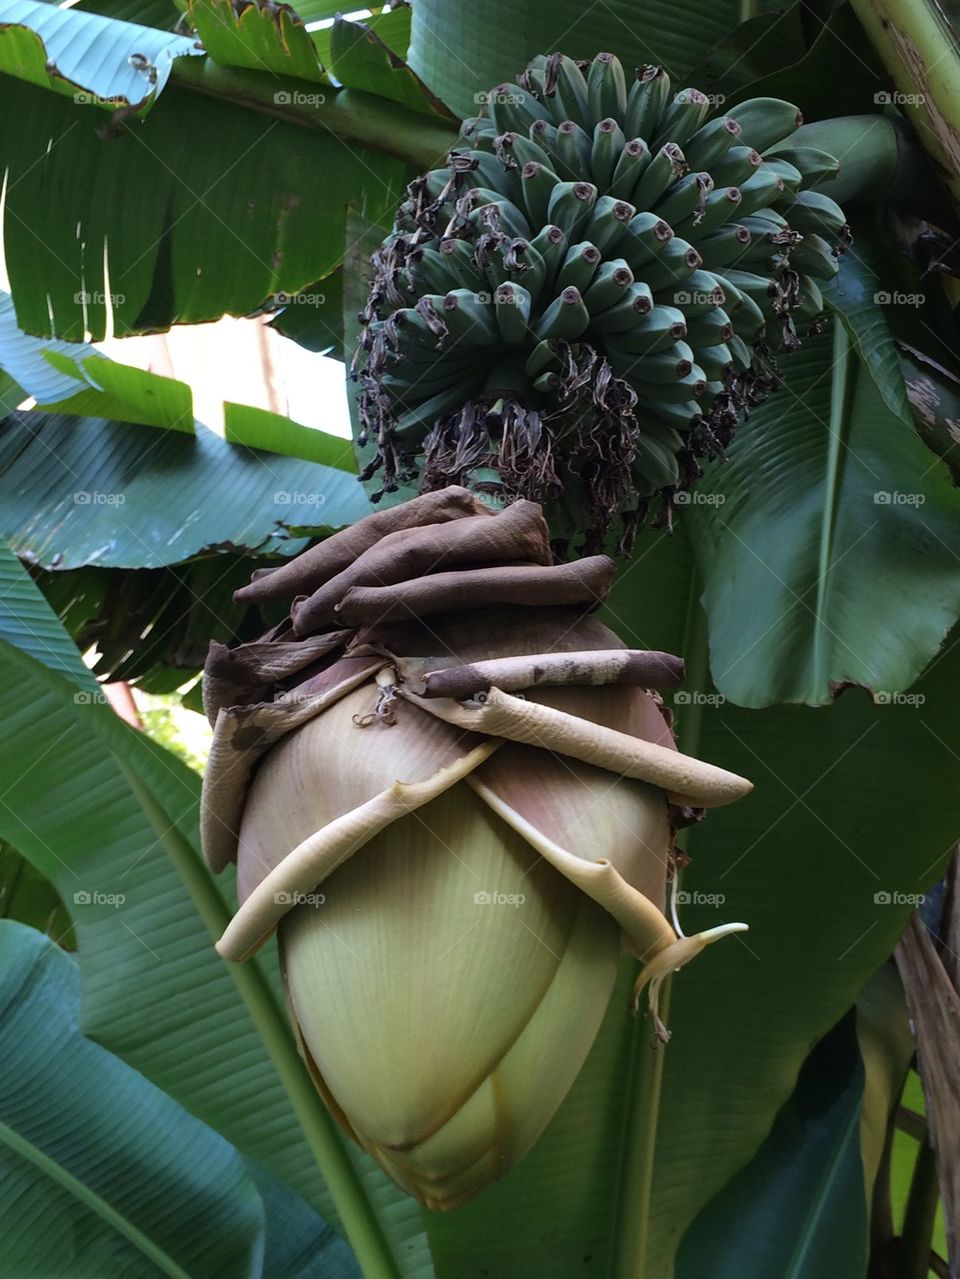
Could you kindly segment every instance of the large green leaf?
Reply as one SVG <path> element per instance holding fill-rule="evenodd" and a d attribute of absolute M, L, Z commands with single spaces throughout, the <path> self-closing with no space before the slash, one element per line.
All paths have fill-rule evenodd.
<path fill-rule="evenodd" d="M 477 115 L 477 95 L 502 81 L 513 81 L 533 56 L 559 49 L 573 58 L 591 58 L 600 50 L 615 52 L 629 71 L 636 64 L 661 63 L 682 89 L 688 72 L 738 21 L 740 6 L 733 0 L 693 0 L 680 6 L 665 0 L 647 0 L 639 6 L 631 0 L 607 0 L 587 7 L 578 0 L 556 0 L 547 7 L 532 0 L 489 0 L 481 5 L 460 3 L 456 0 L 418 0 L 413 9 L 409 64 L 436 95 L 461 117 Z"/>
<path fill-rule="evenodd" d="M 282 293 L 293 294 L 334 269 L 343 258 L 345 205 L 353 199 L 377 216 L 394 209 L 407 176 L 404 162 L 341 140 L 328 128 L 313 131 L 171 85 L 146 120 L 132 122 L 109 141 L 101 137 L 102 113 L 0 75 L 0 181 L 6 172 L 4 244 L 19 326 L 32 333 L 72 340 L 103 338 L 111 312 L 116 335 L 253 312 Z"/>
<path fill-rule="evenodd" d="M 872 380 L 850 351 L 844 330 L 837 325 L 832 348 L 830 335 L 807 341 L 801 351 L 783 360 L 786 387 L 754 413 L 735 438 L 727 464 L 712 466 L 692 498 L 689 525 L 705 585 L 703 599 L 710 621 L 711 673 L 721 693 L 741 705 L 758 707 L 777 702 L 827 702 L 837 687 L 856 682 L 889 697 L 908 688 L 937 651 L 960 612 L 960 496 L 913 432 L 887 410 Z"/>
<path fill-rule="evenodd" d="M 678 1249 L 677 1268 L 678 1279 L 738 1279 L 745 1275 L 776 1275 L 778 1279 L 818 1279 L 828 1273 L 854 1279 L 867 1273 L 867 1217 L 858 1136 L 864 1081 L 852 1014 L 829 1033 L 805 1062 L 793 1094 L 757 1155 L 701 1213 Z"/>
<path fill-rule="evenodd" d="M 66 9 L 37 0 L 0 0 L 0 72 L 66 96 L 83 105 L 138 111 L 148 108 L 166 85 L 174 58 L 202 53 L 192 38 L 72 9 Z"/>
<path fill-rule="evenodd" d="M 231 884 L 215 884 L 201 865 L 196 826 L 200 778 L 175 757 L 127 726 L 95 698 L 75 696 L 76 686 L 26 651 L 0 640 L 0 712 L 6 729 L 0 740 L 0 772 L 5 788 L 0 803 L 0 833 L 55 883 L 75 918 L 83 977 L 82 1026 L 85 1032 L 129 1063 L 246 1154 L 258 1159 L 323 1215 L 346 1223 L 361 1263 L 370 1275 L 426 1279 L 431 1269 L 422 1245 L 419 1207 L 391 1185 L 364 1155 L 344 1148 L 297 1055 L 284 1015 L 274 951 L 269 950 L 246 966 L 227 968 L 210 945 L 229 917 L 223 893 L 232 893 Z M 320 1160 L 340 1210 L 337 1215 L 316 1160 Z M 10 603 L 0 596 L 0 613 Z"/>
<path fill-rule="evenodd" d="M 6 1224 L 0 1238 L 0 1268 L 23 1279 L 68 1273 L 77 1279 L 104 1275 L 162 1275 L 259 1276 L 264 1242 L 264 1207 L 243 1162 L 229 1144 L 124 1063 L 81 1035 L 77 1023 L 79 976 L 76 962 L 40 933 L 14 921 L 0 920 L 0 1204 Z"/>
<path fill-rule="evenodd" d="M 290 7 L 276 8 L 252 4 L 240 7 L 227 0 L 189 0 L 188 13 L 208 54 L 219 63 L 273 73 L 284 73 L 314 83 L 330 83 L 318 58 L 317 49 L 296 12 Z"/>
<path fill-rule="evenodd" d="M 86 565 L 150 568 L 182 562 L 204 550 L 235 551 L 254 547 L 259 553 L 293 553 L 306 543 L 288 532 L 289 527 L 337 528 L 358 519 L 370 509 L 355 475 L 340 469 L 228 443 L 201 426 L 194 436 L 142 426 L 30 412 L 9 417 L 0 431 L 0 534 L 30 562 L 63 570 Z M 334 447 L 322 433 L 318 439 L 332 459 Z M 342 464 L 353 465 L 348 453 Z"/>

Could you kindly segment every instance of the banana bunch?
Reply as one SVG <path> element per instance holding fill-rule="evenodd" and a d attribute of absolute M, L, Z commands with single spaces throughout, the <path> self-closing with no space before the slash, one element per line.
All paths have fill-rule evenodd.
<path fill-rule="evenodd" d="M 842 208 L 815 188 L 840 168 L 833 155 L 789 141 L 803 119 L 796 107 L 782 100 L 758 97 L 723 112 L 694 87 L 675 92 L 661 67 L 641 66 L 630 85 L 617 57 L 604 52 L 584 64 L 559 54 L 534 59 L 516 84 L 501 84 L 484 96 L 484 114 L 466 121 L 446 164 L 411 183 L 391 233 L 374 256 L 372 285 L 352 373 L 359 383 L 360 443 L 377 447 L 364 478 L 381 473 L 385 492 L 417 476 L 426 491 L 456 483 L 564 505 L 585 514 L 588 547 L 602 539 L 618 513 L 629 536 L 657 493 L 663 498 L 659 522 L 669 524 L 673 495 L 702 475 L 698 459 L 722 454 L 742 413 L 780 383 L 770 353 L 798 345 L 798 327 L 816 328 L 824 308 L 819 282 L 833 278 L 849 234 Z"/>

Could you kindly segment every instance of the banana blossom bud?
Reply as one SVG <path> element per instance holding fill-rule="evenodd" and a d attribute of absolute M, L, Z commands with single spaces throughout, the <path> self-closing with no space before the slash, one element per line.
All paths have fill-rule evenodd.
<path fill-rule="evenodd" d="M 680 684 L 683 664 L 670 654 L 630 650 L 591 614 L 603 600 L 615 568 L 604 555 L 554 565 L 541 507 L 523 499 L 493 514 L 466 489 L 453 486 L 378 512 L 244 587 L 237 598 L 256 604 L 293 599 L 290 616 L 260 640 L 231 649 L 212 644 L 204 680 L 205 708 L 216 727 L 201 807 L 205 855 L 214 872 L 237 861 L 240 907 L 217 946 L 228 961 L 247 959 L 277 930 L 291 1017 L 308 1070 L 334 1116 L 395 1180 L 432 1209 L 455 1209 L 509 1169 L 536 1141 L 579 1073 L 609 1001 L 622 948 L 641 960 L 634 1001 L 646 990 L 658 1036 L 657 995 L 662 979 L 717 937 L 745 926 L 735 923 L 686 939 L 663 913 L 677 813 L 730 802 L 752 789 L 745 779 L 677 751 L 665 711 L 652 688 Z"/>

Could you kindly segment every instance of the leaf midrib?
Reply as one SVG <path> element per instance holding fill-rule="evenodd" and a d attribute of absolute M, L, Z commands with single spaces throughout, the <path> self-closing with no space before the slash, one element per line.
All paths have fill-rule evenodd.
<path fill-rule="evenodd" d="M 190 1279 L 189 1273 L 181 1268 L 170 1256 L 99 1194 L 39 1148 L 8 1125 L 0 1121 L 0 1142 L 29 1162 L 43 1174 L 98 1216 L 132 1244 L 164 1274 L 174 1279 Z"/>

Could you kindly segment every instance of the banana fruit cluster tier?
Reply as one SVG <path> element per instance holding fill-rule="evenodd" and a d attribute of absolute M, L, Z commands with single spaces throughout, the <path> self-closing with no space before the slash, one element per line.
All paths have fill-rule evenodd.
<path fill-rule="evenodd" d="M 216 732 L 202 792 L 202 833 L 206 859 L 215 872 L 236 861 L 239 909 L 217 946 L 227 960 L 244 961 L 277 930 L 290 1014 L 307 1067 L 333 1115 L 397 1182 L 433 1209 L 456 1208 L 510 1168 L 534 1144 L 576 1077 L 604 1017 L 623 948 L 642 962 L 633 1003 L 646 989 L 654 1033 L 667 1037 L 656 1011 L 662 979 L 739 923 L 686 937 L 664 911 L 675 862 L 674 828 L 750 792 L 748 780 L 677 751 L 668 715 L 654 689 L 679 685 L 683 662 L 666 653 L 629 649 L 596 617 L 615 569 L 604 555 L 554 564 L 542 508 L 521 498 L 494 514 L 464 487 L 451 486 L 371 515 L 277 569 L 261 572 L 237 597 L 261 608 L 292 602 L 289 616 L 255 643 L 211 646 L 204 679 L 205 705 Z"/>
<path fill-rule="evenodd" d="M 586 65 L 557 54 L 536 59 L 515 84 L 501 84 L 485 96 L 484 115 L 466 121 L 446 164 L 411 183 L 393 230 L 374 257 L 373 280 L 355 360 L 362 445 L 372 449 L 365 475 L 390 492 L 419 475 L 423 490 L 460 482 L 544 502 L 560 498 L 589 514 L 588 548 L 596 549 L 618 512 L 624 514 L 627 541 L 655 495 L 663 496 L 658 521 L 669 523 L 673 493 L 699 479 L 701 458 L 721 455 L 740 416 L 780 383 L 770 352 L 796 347 L 799 332 L 817 326 L 824 306 L 818 282 L 832 279 L 849 235 L 843 210 L 815 187 L 838 173 L 836 157 L 789 141 L 802 120 L 795 105 L 764 97 L 724 110 L 694 87 L 675 92 L 659 66 L 640 67 L 630 85 L 616 56 L 603 52 Z"/>

